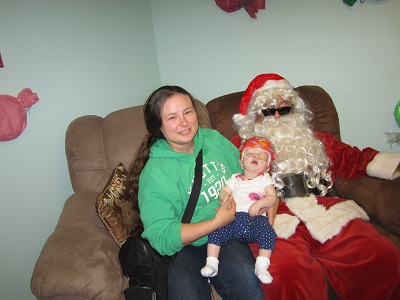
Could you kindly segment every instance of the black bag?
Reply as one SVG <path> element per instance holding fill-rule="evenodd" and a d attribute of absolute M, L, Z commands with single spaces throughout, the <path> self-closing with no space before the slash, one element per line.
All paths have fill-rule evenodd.
<path fill-rule="evenodd" d="M 125 289 L 124 293 L 126 300 L 145 300 L 149 299 L 168 300 L 168 266 L 174 260 L 175 256 L 160 255 L 157 251 L 153 249 L 148 241 L 140 236 L 131 236 L 126 241 L 121 248 L 119 254 L 120 263 L 124 274 L 130 278 L 129 283 L 129 288 Z M 182 219 L 182 223 L 190 223 L 197 201 L 201 189 L 202 151 L 201 149 L 196 159 L 195 177 L 191 194 Z"/>
<path fill-rule="evenodd" d="M 130 287 L 124 290 L 125 299 L 155 299 L 157 294 L 157 300 L 167 299 L 168 291 L 168 265 L 173 261 L 174 256 L 161 255 L 153 249 L 147 240 L 139 236 L 133 236 L 128 238 L 120 250 L 119 257 L 124 274 L 130 277 L 129 284 Z"/>

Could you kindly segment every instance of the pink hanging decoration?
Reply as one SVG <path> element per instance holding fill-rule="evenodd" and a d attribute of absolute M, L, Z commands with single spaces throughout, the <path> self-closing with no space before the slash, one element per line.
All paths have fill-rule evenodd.
<path fill-rule="evenodd" d="M 25 88 L 18 94 L 17 98 L 7 95 L 0 95 L 0 141 L 7 141 L 12 140 L 16 138 L 23 132 L 26 127 L 27 123 L 27 117 L 26 112 L 32 105 L 36 103 L 39 99 L 36 93 L 33 93 L 31 89 Z"/>

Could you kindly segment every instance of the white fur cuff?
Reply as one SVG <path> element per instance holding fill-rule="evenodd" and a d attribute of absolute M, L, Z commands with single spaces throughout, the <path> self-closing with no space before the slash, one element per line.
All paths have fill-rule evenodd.
<path fill-rule="evenodd" d="M 352 200 L 347 200 L 336 204 L 327 209 L 322 205 L 318 204 L 316 197 L 313 194 L 308 197 L 297 197 L 288 199 L 286 204 L 291 211 L 296 214 L 297 217 L 304 222 L 311 235 L 321 243 L 323 243 L 340 233 L 341 229 L 350 221 L 357 218 L 360 218 L 364 220 L 369 220 L 369 218 L 365 211 Z"/>
<path fill-rule="evenodd" d="M 289 214 L 284 213 L 282 214 L 277 214 L 275 218 L 273 227 L 278 237 L 286 239 L 293 235 L 300 221 L 296 216 L 289 215 Z"/>
<path fill-rule="evenodd" d="M 400 153 L 384 152 L 379 152 L 374 158 L 367 166 L 367 174 L 370 176 L 390 180 L 392 180 L 400 176 L 399 163 L 400 165 Z"/>

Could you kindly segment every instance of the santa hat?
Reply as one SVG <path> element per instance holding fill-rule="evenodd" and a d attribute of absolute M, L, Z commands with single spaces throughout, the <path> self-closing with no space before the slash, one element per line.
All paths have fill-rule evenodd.
<path fill-rule="evenodd" d="M 289 82 L 284 78 L 277 74 L 270 73 L 268 74 L 262 74 L 257 76 L 251 81 L 246 90 L 241 100 L 240 104 L 239 111 L 241 115 L 246 115 L 249 102 L 251 101 L 255 92 L 260 92 L 267 89 L 274 88 L 286 88 L 293 89 Z"/>

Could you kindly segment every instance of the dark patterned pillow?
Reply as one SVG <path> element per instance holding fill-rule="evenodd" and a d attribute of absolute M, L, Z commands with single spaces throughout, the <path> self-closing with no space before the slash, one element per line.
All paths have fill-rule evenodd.
<path fill-rule="evenodd" d="M 132 188 L 132 180 L 130 175 L 122 163 L 119 163 L 111 175 L 111 176 L 103 190 L 99 195 L 96 202 L 96 211 L 105 226 L 110 232 L 117 244 L 121 247 L 136 227 L 139 221 L 139 213 L 138 208 L 134 209 L 134 192 Z"/>

